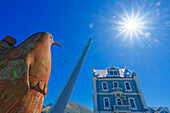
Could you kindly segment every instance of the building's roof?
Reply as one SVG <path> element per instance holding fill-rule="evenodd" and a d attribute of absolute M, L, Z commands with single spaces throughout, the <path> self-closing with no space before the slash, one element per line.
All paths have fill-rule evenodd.
<path fill-rule="evenodd" d="M 161 106 L 157 108 L 158 107 L 150 107 L 148 106 L 150 112 L 153 113 L 170 113 L 168 108 L 166 107 L 161 107 Z"/>
<path fill-rule="evenodd" d="M 95 70 L 92 72 L 95 72 L 95 75 L 98 75 L 98 77 L 106 77 L 108 73 L 108 71 L 106 70 Z"/>
<path fill-rule="evenodd" d="M 112 66 L 112 67 L 107 68 L 103 70 L 99 69 L 94 69 L 93 67 L 93 76 L 98 77 L 131 77 L 135 76 L 135 72 L 133 70 L 132 72 L 128 69 L 127 65 L 124 69 L 120 69 L 116 67 Z M 109 71 L 117 71 L 118 73 L 118 75 L 111 75 L 110 76 Z"/>

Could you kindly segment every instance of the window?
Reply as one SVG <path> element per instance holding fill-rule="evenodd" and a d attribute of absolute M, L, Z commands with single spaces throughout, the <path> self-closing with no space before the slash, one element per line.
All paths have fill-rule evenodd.
<path fill-rule="evenodd" d="M 110 109 L 110 99 L 108 97 L 104 97 L 103 99 L 104 105 L 104 109 Z"/>
<path fill-rule="evenodd" d="M 131 91 L 131 87 L 129 82 L 125 82 L 125 87 L 127 91 Z"/>
<path fill-rule="evenodd" d="M 113 75 L 113 71 L 110 71 L 110 75 Z"/>
<path fill-rule="evenodd" d="M 109 107 L 109 99 L 107 97 L 105 100 L 105 107 Z"/>
<path fill-rule="evenodd" d="M 120 97 L 117 97 L 116 100 L 116 104 L 118 105 L 122 105 L 122 101 Z"/>
<path fill-rule="evenodd" d="M 118 72 L 116 71 L 114 71 L 114 75 L 118 75 Z"/>
<path fill-rule="evenodd" d="M 129 98 L 129 103 L 131 108 L 135 108 L 136 110 L 136 106 L 135 99 L 133 98 Z"/>
<path fill-rule="evenodd" d="M 118 75 L 118 71 L 116 70 L 110 70 L 109 73 L 109 75 Z"/>
<path fill-rule="evenodd" d="M 125 83 L 126 85 L 126 89 L 129 90 L 130 90 L 130 86 L 129 83 Z"/>
<path fill-rule="evenodd" d="M 113 87 L 115 88 L 119 86 L 118 82 L 113 82 Z"/>
<path fill-rule="evenodd" d="M 135 104 L 133 99 L 128 99 L 130 100 L 130 104 L 132 108 L 135 108 Z"/>
<path fill-rule="evenodd" d="M 117 99 L 117 105 L 121 105 L 122 104 L 120 99 Z"/>
<path fill-rule="evenodd" d="M 107 83 L 105 82 L 102 83 L 103 89 L 103 90 L 107 90 Z"/>

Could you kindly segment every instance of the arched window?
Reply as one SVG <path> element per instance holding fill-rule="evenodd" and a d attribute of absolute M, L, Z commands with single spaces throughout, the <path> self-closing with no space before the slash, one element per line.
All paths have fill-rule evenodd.
<path fill-rule="evenodd" d="M 122 101 L 120 97 L 117 97 L 116 100 L 116 104 L 118 105 L 122 105 Z"/>
<path fill-rule="evenodd" d="M 129 82 L 125 82 L 124 85 L 125 83 L 125 87 L 127 91 L 131 91 L 132 90 Z"/>
<path fill-rule="evenodd" d="M 109 73 L 109 75 L 118 75 L 118 71 L 116 70 L 110 70 Z"/>
<path fill-rule="evenodd" d="M 110 99 L 108 97 L 104 97 L 103 99 L 104 103 L 104 107 L 105 109 L 110 108 Z"/>
<path fill-rule="evenodd" d="M 117 82 L 113 82 L 113 86 L 114 88 L 119 87 L 119 83 Z"/>
<path fill-rule="evenodd" d="M 113 71 L 110 71 L 110 75 L 113 75 Z"/>
<path fill-rule="evenodd" d="M 108 90 L 108 87 L 107 82 L 102 82 L 102 90 Z"/>
<path fill-rule="evenodd" d="M 116 71 L 118 70 L 114 71 L 114 75 L 118 75 L 118 71 Z"/>
<path fill-rule="evenodd" d="M 118 76 L 119 74 L 119 70 L 118 69 L 114 67 L 114 68 L 107 69 L 108 71 L 108 75 L 111 76 Z"/>
<path fill-rule="evenodd" d="M 135 108 L 136 110 L 137 106 L 136 108 L 136 103 L 134 98 L 130 97 L 129 99 L 128 97 L 129 103 L 131 108 Z"/>

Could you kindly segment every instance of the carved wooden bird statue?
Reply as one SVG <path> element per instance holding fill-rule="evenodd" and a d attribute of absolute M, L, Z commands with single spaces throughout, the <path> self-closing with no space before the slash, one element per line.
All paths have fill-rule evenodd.
<path fill-rule="evenodd" d="M 52 35 L 46 32 L 40 32 L 31 36 L 22 43 L 16 47 L 15 47 L 2 58 L 0 60 L 0 113 L 40 113 L 42 108 L 43 100 L 47 93 L 47 86 L 50 74 L 51 68 L 51 50 L 50 48 L 52 44 L 53 44 L 57 45 L 61 47 L 60 45 L 53 41 Z"/>

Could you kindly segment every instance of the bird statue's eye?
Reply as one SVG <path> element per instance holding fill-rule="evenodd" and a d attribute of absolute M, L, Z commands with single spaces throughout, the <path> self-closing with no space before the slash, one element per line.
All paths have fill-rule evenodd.
<path fill-rule="evenodd" d="M 52 39 L 52 36 L 49 37 Z"/>

